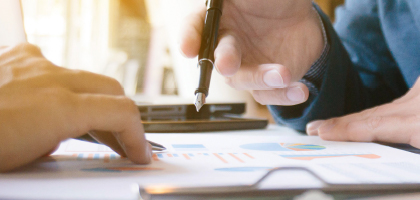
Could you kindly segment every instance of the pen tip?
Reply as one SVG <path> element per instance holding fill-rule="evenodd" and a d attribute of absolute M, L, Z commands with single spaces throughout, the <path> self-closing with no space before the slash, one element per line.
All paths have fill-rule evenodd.
<path fill-rule="evenodd" d="M 205 104 L 206 96 L 202 93 L 197 93 L 196 96 L 195 103 L 194 103 L 196 107 L 197 112 L 199 112 L 199 111 L 204 104 Z"/>

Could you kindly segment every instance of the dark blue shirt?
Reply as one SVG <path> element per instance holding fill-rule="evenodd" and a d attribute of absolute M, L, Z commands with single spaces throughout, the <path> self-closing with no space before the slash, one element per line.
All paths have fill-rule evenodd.
<path fill-rule="evenodd" d="M 414 0 L 347 0 L 345 4 L 336 10 L 336 23 L 333 27 L 327 16 L 318 9 L 325 27 L 329 46 L 329 50 L 321 67 L 323 72 L 322 80 L 317 93 L 311 92 L 308 102 L 294 106 L 268 106 L 278 124 L 284 124 L 303 132 L 307 123 L 314 120 L 323 119 L 344 115 L 389 102 L 405 94 L 414 84 L 420 73 L 420 1 Z"/>

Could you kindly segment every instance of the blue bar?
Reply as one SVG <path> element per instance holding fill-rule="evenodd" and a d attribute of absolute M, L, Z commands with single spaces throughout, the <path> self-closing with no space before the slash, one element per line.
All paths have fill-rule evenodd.
<path fill-rule="evenodd" d="M 173 154 L 174 157 L 179 157 L 178 154 Z"/>
<path fill-rule="evenodd" d="M 83 159 L 83 154 L 81 152 L 79 155 L 78 153 L 77 159 Z"/>
<path fill-rule="evenodd" d="M 95 154 L 93 158 L 95 159 L 99 159 L 99 154 Z"/>
<path fill-rule="evenodd" d="M 201 148 L 205 149 L 205 146 L 201 144 L 173 144 L 172 146 L 175 148 Z"/>
<path fill-rule="evenodd" d="M 160 158 L 163 158 L 163 155 L 162 154 L 158 154 L 156 155 Z"/>
<path fill-rule="evenodd" d="M 223 153 L 219 153 L 219 155 L 223 155 Z"/>
<path fill-rule="evenodd" d="M 204 154 L 202 155 L 209 156 L 209 154 L 207 153 L 202 153 Z"/>
<path fill-rule="evenodd" d="M 116 154 L 111 154 L 110 157 L 110 159 L 116 159 Z"/>
<path fill-rule="evenodd" d="M 193 157 L 194 155 L 190 153 L 188 155 Z"/>

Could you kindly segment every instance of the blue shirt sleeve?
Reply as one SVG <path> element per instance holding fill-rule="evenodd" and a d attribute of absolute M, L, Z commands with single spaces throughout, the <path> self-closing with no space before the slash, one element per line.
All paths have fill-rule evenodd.
<path fill-rule="evenodd" d="M 407 90 L 398 68 L 390 53 L 386 42 L 382 33 L 380 22 L 375 7 L 375 1 L 367 0 L 363 1 L 355 0 L 347 0 L 345 5 L 338 9 L 336 14 L 337 18 L 335 29 L 325 14 L 320 10 L 318 6 L 315 6 L 321 17 L 326 31 L 329 48 L 326 54 L 321 56 L 321 64 L 314 69 L 314 65 L 311 69 L 321 71 L 321 80 L 319 86 L 319 92 L 315 93 L 311 92 L 307 102 L 294 106 L 268 106 L 269 109 L 277 123 L 283 124 L 300 131 L 305 131 L 306 124 L 314 120 L 323 119 L 340 116 L 359 111 L 370 107 L 388 102 L 404 94 Z M 309 82 L 316 85 L 316 81 L 309 81 Z M 306 78 L 302 82 L 309 80 Z"/>

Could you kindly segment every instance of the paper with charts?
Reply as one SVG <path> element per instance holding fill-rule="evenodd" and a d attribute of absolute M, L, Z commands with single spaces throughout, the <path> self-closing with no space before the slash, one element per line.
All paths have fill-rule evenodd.
<path fill-rule="evenodd" d="M 420 156 L 378 144 L 364 143 L 333 142 L 323 141 L 317 137 L 269 137 L 247 136 L 242 137 L 223 135 L 206 134 L 200 135 L 179 135 L 164 134 L 160 135 L 149 135 L 148 139 L 164 145 L 169 150 L 162 152 L 156 152 L 153 156 L 153 161 L 152 165 L 142 166 L 134 165 L 120 157 L 105 146 L 72 140 L 62 145 L 55 155 L 60 160 L 70 160 L 74 162 L 83 161 L 92 161 L 80 166 L 80 173 L 99 173 L 120 174 L 124 173 L 132 175 L 149 176 L 157 175 L 162 178 L 162 185 L 169 182 L 163 175 L 189 174 L 196 175 L 200 177 L 208 175 L 212 177 L 227 177 L 231 174 L 240 174 L 240 177 L 255 172 L 259 175 L 274 167 L 283 166 L 305 166 L 310 168 L 332 183 L 395 183 L 420 182 L 420 164 L 412 161 L 420 160 Z"/>
<path fill-rule="evenodd" d="M 301 136 L 290 137 L 272 136 L 236 136 L 211 133 L 207 134 L 147 134 L 148 139 L 166 146 L 168 151 L 156 152 L 150 165 L 135 165 L 125 158 L 122 158 L 105 146 L 76 140 L 70 140 L 62 144 L 58 150 L 52 156 L 23 169 L 25 178 L 63 181 L 56 177 L 70 177 L 75 180 L 88 177 L 90 181 L 100 179 L 102 184 L 109 183 L 135 182 L 142 186 L 153 185 L 192 186 L 210 186 L 250 184 L 255 181 L 268 170 L 274 167 L 285 166 L 304 166 L 314 171 L 330 183 L 354 184 L 361 183 L 420 183 L 420 155 L 411 153 L 377 144 L 368 143 L 332 142 L 322 140 L 317 137 Z M 285 187 L 322 187 L 321 183 L 308 174 L 300 171 L 286 171 L 274 176 L 271 181 L 274 185 Z M 1 178 L 24 176 L 19 171 Z"/>

